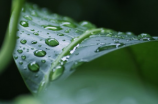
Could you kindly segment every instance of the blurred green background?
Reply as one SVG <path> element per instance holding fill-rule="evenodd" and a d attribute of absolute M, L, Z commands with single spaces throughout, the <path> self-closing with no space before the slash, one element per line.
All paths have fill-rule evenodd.
<path fill-rule="evenodd" d="M 158 22 L 158 0 L 27 0 L 40 6 L 41 7 L 45 7 L 49 9 L 51 11 L 58 14 L 70 17 L 79 22 L 80 21 L 85 20 L 89 21 L 93 23 L 98 27 L 103 27 L 112 29 L 118 31 L 124 31 L 122 32 L 130 31 L 136 34 L 139 34 L 143 32 L 148 33 L 154 36 L 158 36 L 157 34 Z M 0 99 L 6 100 L 10 100 L 21 94 L 29 93 L 18 71 L 14 62 L 12 61 L 8 66 L 6 71 L 1 75 L 0 76 Z M 6 30 L 10 15 L 11 1 L 12 0 L 0 0 L 0 23 L 1 23 L 0 27 L 1 31 L 0 38 L 0 47 L 2 44 L 3 40 Z"/>

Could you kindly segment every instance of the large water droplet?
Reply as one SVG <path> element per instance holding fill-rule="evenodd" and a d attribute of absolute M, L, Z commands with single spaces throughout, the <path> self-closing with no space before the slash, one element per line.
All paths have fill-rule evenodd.
<path fill-rule="evenodd" d="M 107 44 L 109 45 L 106 44 L 101 46 L 97 48 L 95 52 L 100 52 L 106 50 L 120 47 L 126 44 L 122 43 L 113 43 L 115 44 L 111 43 L 113 44 Z"/>
<path fill-rule="evenodd" d="M 16 51 L 19 53 L 23 53 L 23 50 L 19 49 Z"/>
<path fill-rule="evenodd" d="M 20 57 L 24 60 L 27 58 L 25 57 L 27 56 L 23 55 Z"/>
<path fill-rule="evenodd" d="M 43 50 L 36 50 L 35 52 L 34 50 L 34 55 L 40 57 L 42 57 L 46 55 L 46 52 Z"/>
<path fill-rule="evenodd" d="M 25 15 L 24 18 L 28 20 L 32 20 L 32 17 L 28 15 Z"/>
<path fill-rule="evenodd" d="M 36 62 L 32 62 L 28 64 L 28 66 L 29 70 L 34 72 L 38 71 L 40 67 L 39 66 Z"/>
<path fill-rule="evenodd" d="M 27 41 L 24 39 L 23 38 L 20 42 L 20 43 L 25 44 Z"/>
<path fill-rule="evenodd" d="M 20 21 L 20 25 L 24 27 L 28 27 L 29 25 L 27 21 Z"/>
<path fill-rule="evenodd" d="M 58 31 L 63 29 L 59 26 L 46 25 L 43 25 L 44 28 L 49 30 Z"/>
<path fill-rule="evenodd" d="M 46 44 L 53 47 L 59 45 L 59 42 L 54 38 L 47 38 L 45 41 Z"/>
<path fill-rule="evenodd" d="M 61 76 L 64 71 L 64 67 L 62 66 L 56 66 L 58 67 L 54 68 L 52 73 L 51 74 L 51 80 L 55 80 L 56 79 L 60 77 L 58 76 Z"/>
<path fill-rule="evenodd" d="M 71 22 L 62 22 L 62 25 L 68 27 L 75 28 L 77 26 Z"/>

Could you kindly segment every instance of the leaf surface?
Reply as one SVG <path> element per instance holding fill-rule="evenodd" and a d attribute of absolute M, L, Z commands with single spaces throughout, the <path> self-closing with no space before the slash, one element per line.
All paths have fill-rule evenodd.
<path fill-rule="evenodd" d="M 118 49 L 137 44 L 152 41 L 157 41 L 157 37 L 152 37 L 145 33 L 140 34 L 139 36 L 135 36 L 133 33 L 129 32 L 124 33 L 122 32 L 118 32 L 108 29 L 101 28 L 97 28 L 89 22 L 85 21 L 78 23 L 68 17 L 60 16 L 54 13 L 50 13 L 48 10 L 39 8 L 35 5 L 30 4 L 26 4 L 23 8 L 21 13 L 21 17 L 20 17 L 17 35 L 17 42 L 15 50 L 13 54 L 14 59 L 21 74 L 27 86 L 31 92 L 36 93 L 43 89 L 51 82 L 59 81 L 71 75 L 79 65 L 83 64 L 82 63 L 91 61 L 101 56 Z"/>

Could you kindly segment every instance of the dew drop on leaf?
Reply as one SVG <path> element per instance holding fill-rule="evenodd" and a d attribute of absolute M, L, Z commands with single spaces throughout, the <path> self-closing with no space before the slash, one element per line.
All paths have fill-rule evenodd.
<path fill-rule="evenodd" d="M 32 62 L 28 64 L 28 66 L 29 70 L 34 72 L 38 71 L 40 67 L 39 66 L 36 62 Z"/>
<path fill-rule="evenodd" d="M 27 56 L 23 55 L 20 57 L 24 60 L 27 58 L 25 57 Z"/>
<path fill-rule="evenodd" d="M 24 18 L 28 20 L 32 20 L 32 17 L 28 15 L 25 15 Z"/>
<path fill-rule="evenodd" d="M 89 22 L 87 21 L 82 21 L 80 24 L 81 26 L 89 28 L 95 28 L 95 26 Z"/>
<path fill-rule="evenodd" d="M 40 34 L 36 32 L 32 33 L 35 35 L 39 35 Z"/>
<path fill-rule="evenodd" d="M 20 25 L 24 27 L 28 27 L 29 25 L 27 21 L 20 21 Z"/>
<path fill-rule="evenodd" d="M 62 22 L 62 25 L 68 27 L 75 28 L 77 26 L 71 22 Z"/>
<path fill-rule="evenodd" d="M 16 51 L 19 53 L 23 53 L 23 50 L 19 49 Z"/>
<path fill-rule="evenodd" d="M 71 29 L 67 29 L 63 32 L 68 33 L 72 30 Z"/>
<path fill-rule="evenodd" d="M 28 41 L 24 39 L 23 39 L 19 42 L 22 44 L 24 44 Z"/>
<path fill-rule="evenodd" d="M 46 29 L 56 31 L 62 30 L 63 29 L 59 26 L 46 25 L 41 25 Z"/>
<path fill-rule="evenodd" d="M 30 43 L 35 44 L 37 43 L 37 41 L 33 41 Z"/>
<path fill-rule="evenodd" d="M 58 66 L 55 68 L 54 68 L 52 73 L 51 74 L 51 79 L 52 81 L 56 79 L 60 76 L 61 76 L 64 71 L 64 67 L 60 65 Z"/>
<path fill-rule="evenodd" d="M 14 56 L 14 59 L 18 59 L 18 56 Z"/>
<path fill-rule="evenodd" d="M 96 52 L 100 52 L 106 50 L 120 47 L 126 44 L 122 43 L 115 43 L 113 44 L 105 44 L 99 47 L 94 51 Z"/>
<path fill-rule="evenodd" d="M 37 12 L 33 10 L 32 12 L 31 10 L 31 15 L 37 17 L 38 16 Z"/>
<path fill-rule="evenodd" d="M 34 55 L 40 57 L 42 57 L 46 55 L 46 52 L 43 50 L 36 50 L 35 52 L 34 50 Z"/>
<path fill-rule="evenodd" d="M 21 65 L 24 63 L 21 61 L 18 63 Z"/>
<path fill-rule="evenodd" d="M 60 34 L 56 34 L 59 36 L 64 36 L 64 34 L 58 33 Z"/>
<path fill-rule="evenodd" d="M 47 38 L 46 40 L 45 38 L 45 43 L 48 45 L 53 47 L 59 45 L 59 42 L 54 38 Z"/>
<path fill-rule="evenodd" d="M 41 60 L 42 63 L 45 63 L 47 61 L 45 60 Z"/>

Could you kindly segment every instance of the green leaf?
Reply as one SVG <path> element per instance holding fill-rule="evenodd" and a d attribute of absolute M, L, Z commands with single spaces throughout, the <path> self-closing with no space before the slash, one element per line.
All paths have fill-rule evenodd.
<path fill-rule="evenodd" d="M 68 17 L 61 16 L 54 13 L 52 15 L 48 10 L 39 8 L 35 5 L 27 4 L 23 7 L 19 23 L 17 35 L 17 42 L 15 50 L 13 54 L 15 61 L 20 72 L 27 86 L 31 92 L 36 93 L 40 91 L 46 87 L 50 82 L 57 82 L 71 75 L 75 70 L 78 66 L 85 62 L 88 62 L 115 50 L 129 46 L 141 43 L 152 41 L 157 41 L 157 37 L 152 37 L 144 32 L 138 36 L 133 35 L 133 33 L 129 32 L 124 33 L 122 32 L 118 32 L 108 29 L 100 28 L 96 29 L 94 25 L 89 22 L 85 21 L 78 23 Z"/>

